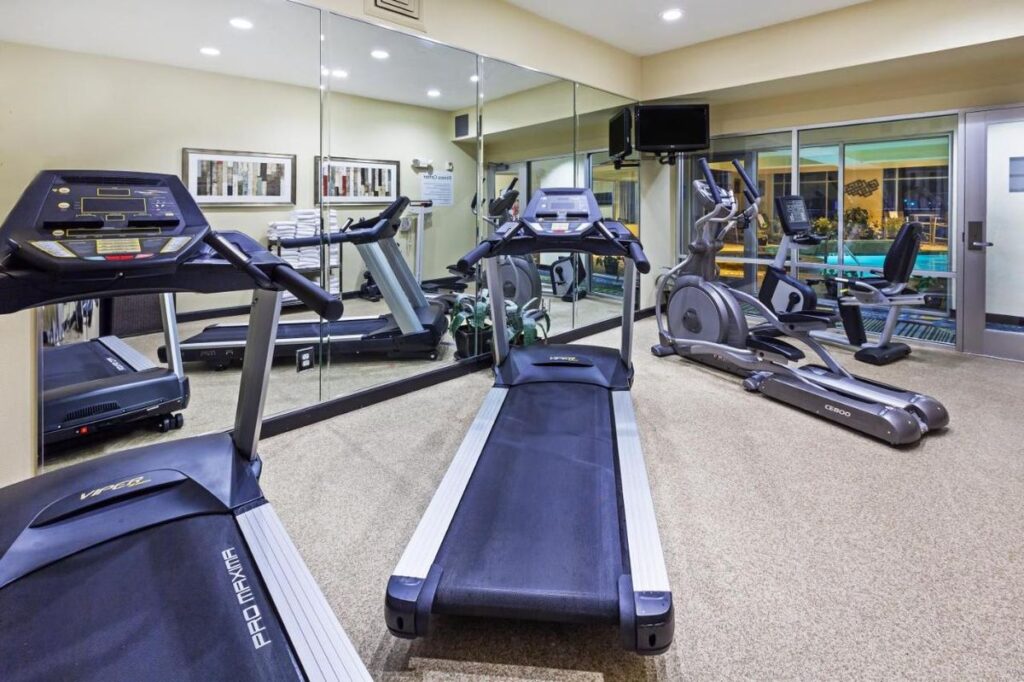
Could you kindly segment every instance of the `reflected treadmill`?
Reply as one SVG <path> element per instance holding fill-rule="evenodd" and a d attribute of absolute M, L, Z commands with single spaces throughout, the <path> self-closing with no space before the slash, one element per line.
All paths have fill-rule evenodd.
<path fill-rule="evenodd" d="M 0 679 L 9 682 L 48 680 L 367 680 L 371 679 L 259 485 L 261 462 L 256 451 L 283 288 L 289 290 L 326 319 L 338 318 L 342 305 L 245 234 L 213 232 L 184 185 L 175 176 L 111 171 L 43 171 L 32 181 L 0 229 L 0 313 L 89 298 L 184 291 L 203 293 L 255 290 L 234 429 L 124 451 L 79 463 L 0 489 Z"/>
<path fill-rule="evenodd" d="M 426 635 L 433 614 L 562 622 L 617 624 L 623 647 L 641 654 L 660 654 L 671 645 L 674 627 L 672 599 L 630 393 L 635 271 L 648 272 L 650 267 L 639 243 L 621 223 L 603 220 L 591 190 L 584 189 L 540 189 L 519 221 L 507 223 L 458 262 L 463 272 L 485 257 L 488 278 L 497 282 L 499 258 L 542 252 L 574 251 L 626 257 L 621 350 L 581 345 L 538 345 L 509 348 L 503 317 L 493 319 L 495 382 L 388 582 L 385 604 L 386 623 L 393 635 L 409 638 Z M 501 288 L 491 290 L 495 309 L 505 308 Z"/>
<path fill-rule="evenodd" d="M 176 325 L 173 294 L 162 294 L 160 301 L 166 346 L 175 350 L 169 355 L 163 354 L 168 367 L 157 365 L 116 336 L 106 336 L 72 344 L 43 348 L 42 360 L 43 409 L 43 445 L 52 445 L 133 422 L 152 421 L 161 432 L 183 426 L 184 416 L 173 412 L 187 408 L 190 396 L 188 379 L 183 372 Z"/>
<path fill-rule="evenodd" d="M 401 223 L 401 216 L 410 201 L 405 197 L 400 197 L 378 216 L 352 224 L 328 235 L 280 240 L 280 246 L 290 248 L 350 243 L 355 245 L 391 311 L 381 316 L 351 317 L 323 323 L 318 319 L 280 322 L 274 350 L 274 359 L 293 358 L 298 349 L 320 344 L 323 337 L 329 341 L 331 355 L 362 354 L 382 354 L 394 359 L 438 359 L 438 347 L 447 328 L 444 303 L 428 302 L 420 286 L 401 253 L 394 238 Z M 214 369 L 222 369 L 245 356 L 246 324 L 215 324 L 207 327 L 200 333 L 181 342 L 182 357 L 186 361 L 204 361 Z M 163 361 L 166 352 L 161 348 L 158 354 Z"/>

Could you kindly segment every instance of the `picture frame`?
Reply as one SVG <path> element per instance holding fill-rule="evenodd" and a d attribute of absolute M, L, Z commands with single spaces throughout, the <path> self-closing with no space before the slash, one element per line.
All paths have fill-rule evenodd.
<path fill-rule="evenodd" d="M 331 206 L 358 206 L 390 204 L 400 196 L 400 177 L 401 163 L 396 160 L 379 160 L 332 156 L 328 157 L 316 156 L 314 160 L 314 200 L 318 206 L 326 194 L 326 203 Z"/>
<path fill-rule="evenodd" d="M 277 207 L 294 205 L 296 201 L 297 156 L 286 154 L 190 148 L 182 148 L 182 179 L 199 205 L 206 207 Z"/>

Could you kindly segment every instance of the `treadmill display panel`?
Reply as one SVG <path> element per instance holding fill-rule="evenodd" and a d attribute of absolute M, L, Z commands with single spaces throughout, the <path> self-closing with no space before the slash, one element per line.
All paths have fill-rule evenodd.
<path fill-rule="evenodd" d="M 8 240 L 33 246 L 20 252 L 37 266 L 53 270 L 77 270 L 121 267 L 124 261 L 140 261 L 135 266 L 149 268 L 176 262 L 187 256 L 205 235 L 210 227 L 179 179 L 171 175 L 117 173 L 106 171 L 44 171 L 38 176 L 3 226 Z"/>

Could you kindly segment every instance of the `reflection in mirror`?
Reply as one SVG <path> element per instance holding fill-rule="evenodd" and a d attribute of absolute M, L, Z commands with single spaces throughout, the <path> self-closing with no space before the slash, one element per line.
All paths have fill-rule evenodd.
<path fill-rule="evenodd" d="M 289 220 L 293 209 L 312 206 L 312 166 L 319 142 L 319 12 L 293 3 L 273 1 L 240 4 L 226 0 L 186 0 L 147 6 L 146 11 L 124 12 L 125 3 L 115 0 L 69 3 L 56 0 L 6 0 L 0 30 L 0 81 L 5 83 L 5 103 L 24 140 L 0 163 L 0 215 L 6 215 L 23 189 L 38 171 L 44 168 L 115 169 L 185 175 L 214 229 L 244 231 L 265 243 L 270 222 Z M 166 371 L 159 349 L 166 344 L 160 296 L 138 297 L 59 306 L 42 313 L 42 408 L 44 464 L 59 464 L 110 450 L 231 427 L 240 375 L 237 363 L 222 371 L 212 371 L 193 347 L 184 366 L 189 398 L 153 411 L 183 416 L 180 430 L 176 420 L 155 419 L 152 411 L 135 423 L 103 432 L 103 424 L 126 411 L 117 399 L 83 400 L 74 408 L 50 400 L 83 380 L 118 381 L 119 376 Z M 209 295 L 179 294 L 174 297 L 179 337 L 187 340 L 214 323 L 246 323 L 249 293 Z M 316 371 L 295 376 L 294 356 L 275 367 L 266 408 L 268 414 L 315 402 L 319 397 Z M 243 12 L 252 27 L 244 31 L 228 23 Z M 67 363 L 57 356 L 76 345 L 77 360 Z"/>
<path fill-rule="evenodd" d="M 449 268 L 476 243 L 476 222 L 473 203 L 477 174 L 476 104 L 478 99 L 476 55 L 423 39 L 336 15 L 329 15 L 322 52 L 325 117 L 322 158 L 317 159 L 317 198 L 325 221 L 339 236 L 329 238 L 331 259 L 325 280 L 345 294 L 346 318 L 323 326 L 323 392 L 326 399 L 403 379 L 444 366 L 457 358 L 456 335 L 466 344 L 464 330 L 450 331 L 449 309 L 467 305 L 464 296 L 473 293 L 466 278 L 452 273 Z"/>
<path fill-rule="evenodd" d="M 480 115 L 482 130 L 483 193 L 490 197 L 499 197 L 515 180 L 519 198 L 511 207 L 507 217 L 519 217 L 535 191 L 542 187 L 570 187 L 578 185 L 575 153 L 574 84 L 533 70 L 490 59 L 480 59 Z M 545 253 L 505 259 L 500 263 L 506 300 L 518 302 L 509 316 L 520 343 L 571 330 L 573 324 L 576 293 L 574 273 L 583 274 L 574 264 L 583 262 L 567 253 Z M 495 225 L 483 223 L 480 236 L 485 236 L 495 229 Z M 484 289 L 488 284 L 481 279 L 479 286 Z"/>
<path fill-rule="evenodd" d="M 626 108 L 636 104 L 633 100 L 587 86 L 577 84 L 576 91 L 577 169 L 580 184 L 592 190 L 605 218 L 622 222 L 634 235 L 641 236 L 639 220 L 640 212 L 639 154 L 634 152 L 617 163 L 609 154 L 610 122 Z M 586 297 L 577 301 L 575 326 L 582 326 L 621 315 L 625 265 L 624 258 L 613 256 L 586 256 L 580 294 L 586 293 Z"/>

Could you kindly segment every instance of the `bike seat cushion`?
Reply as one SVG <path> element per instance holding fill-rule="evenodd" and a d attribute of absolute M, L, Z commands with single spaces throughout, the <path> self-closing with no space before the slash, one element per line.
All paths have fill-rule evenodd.
<path fill-rule="evenodd" d="M 751 333 L 747 338 L 746 343 L 747 347 L 753 350 L 761 351 L 770 353 L 784 357 L 788 360 L 794 362 L 802 359 L 806 356 L 800 349 L 776 337 L 761 334 Z"/>

